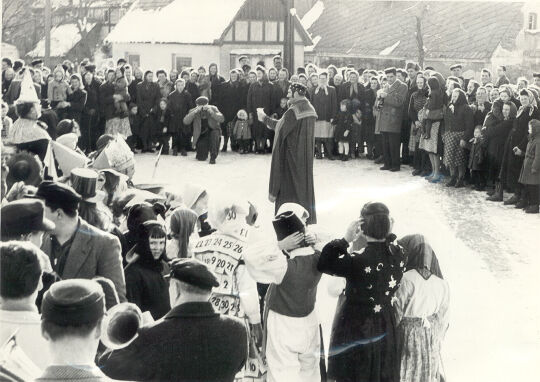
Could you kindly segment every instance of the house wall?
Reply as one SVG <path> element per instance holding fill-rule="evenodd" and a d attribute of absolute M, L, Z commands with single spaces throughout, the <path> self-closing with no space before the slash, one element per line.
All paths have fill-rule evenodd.
<path fill-rule="evenodd" d="M 128 44 L 126 43 L 112 43 L 112 54 L 114 58 L 125 57 L 129 55 L 140 55 L 140 67 L 146 70 L 153 70 L 164 69 L 168 71 L 173 69 L 173 56 L 191 58 L 191 67 L 197 67 L 202 65 L 206 67 L 212 62 L 221 63 L 220 52 L 220 47 L 212 45 L 174 44 L 161 44 L 139 43 Z"/>
<path fill-rule="evenodd" d="M 283 48 L 283 44 L 240 44 L 226 43 L 221 47 L 220 58 L 220 73 L 227 73 L 237 65 L 238 63 L 237 59 L 241 53 L 249 57 L 251 66 L 254 70 L 258 61 L 264 61 L 267 68 L 273 67 L 272 60 L 273 56 L 282 52 Z M 300 66 L 304 64 L 304 45 L 296 44 L 294 51 L 294 62 L 296 67 Z M 239 54 L 235 53 L 232 54 L 233 60 L 231 60 L 231 51 L 238 51 Z M 233 61 L 235 66 L 231 67 L 231 61 Z M 255 52 L 260 50 L 261 54 Z M 276 52 L 269 54 L 269 51 Z"/>

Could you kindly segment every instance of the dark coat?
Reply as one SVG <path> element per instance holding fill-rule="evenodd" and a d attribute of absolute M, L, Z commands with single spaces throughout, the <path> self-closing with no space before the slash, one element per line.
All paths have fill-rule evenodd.
<path fill-rule="evenodd" d="M 211 92 L 211 98 L 210 103 L 214 105 L 219 106 L 219 104 L 221 97 L 220 93 L 221 89 L 221 85 L 225 82 L 225 80 L 221 75 L 217 74 L 215 75 L 209 75 L 210 84 Z"/>
<path fill-rule="evenodd" d="M 193 104 L 195 104 L 196 99 L 201 96 L 199 88 L 197 84 L 190 81 L 189 80 L 186 84 L 186 88 L 190 95 L 191 95 Z"/>
<path fill-rule="evenodd" d="M 483 126 L 484 124 L 485 119 L 490 110 L 491 110 L 492 106 L 490 102 L 484 102 L 484 110 L 482 111 L 479 109 L 477 104 L 476 103 L 474 109 L 473 107 L 474 113 L 474 123 L 475 127 L 478 126 Z"/>
<path fill-rule="evenodd" d="M 108 82 L 104 82 L 99 89 L 99 97 L 100 115 L 106 120 L 114 118 L 116 111 L 113 96 L 115 92 L 115 87 L 114 83 Z"/>
<path fill-rule="evenodd" d="M 473 142 L 470 147 L 470 152 L 468 166 L 469 169 L 475 171 L 486 171 L 486 149 L 483 143 L 481 137 L 480 140 L 475 143 Z"/>
<path fill-rule="evenodd" d="M 357 86 L 358 90 L 358 93 L 353 92 L 353 94 L 351 94 L 351 87 L 352 85 L 349 81 L 341 85 L 342 86 L 341 90 L 342 94 L 340 98 L 345 99 L 351 99 L 349 100 L 357 99 L 362 104 L 364 100 L 365 94 L 365 90 L 364 86 L 360 83 L 359 82 Z"/>
<path fill-rule="evenodd" d="M 168 289 L 169 287 L 167 282 L 161 274 L 162 268 L 135 262 L 131 264 L 125 269 L 126 287 L 126 296 L 128 301 L 135 304 L 144 312 L 149 311 L 155 320 L 162 318 L 170 309 L 169 293 Z"/>
<path fill-rule="evenodd" d="M 318 265 L 319 272 L 346 278 L 345 301 L 339 307 L 335 314 L 329 354 L 328 376 L 335 379 L 377 382 L 398 380 L 394 366 L 397 360 L 397 348 L 394 316 L 391 302 L 402 278 L 404 267 L 404 257 L 400 247 L 383 242 L 370 242 L 365 249 L 351 254 L 347 252 L 348 243 L 344 239 L 331 242 L 323 248 Z"/>
<path fill-rule="evenodd" d="M 223 113 L 225 120 L 225 124 L 234 120 L 238 112 L 241 108 L 245 108 L 245 105 L 247 100 L 242 97 L 247 97 L 245 90 L 241 83 L 238 81 L 234 82 L 228 81 L 221 85 L 219 92 L 220 97 L 218 104 L 219 110 Z"/>
<path fill-rule="evenodd" d="M 89 114 L 90 110 L 94 109 L 97 113 L 99 109 L 99 93 L 101 82 L 95 78 L 93 78 L 91 83 L 89 84 L 84 83 L 85 89 L 87 93 L 87 98 L 85 106 L 85 113 Z"/>
<path fill-rule="evenodd" d="M 140 330 L 138 338 L 127 347 L 102 356 L 98 363 L 105 374 L 112 378 L 124 380 L 151 381 L 222 382 L 233 381 L 236 373 L 244 366 L 248 355 L 248 341 L 246 326 L 241 320 L 216 313 L 209 302 L 183 304 L 173 308 L 162 320 Z"/>
<path fill-rule="evenodd" d="M 174 134 L 183 131 L 187 132 L 190 129 L 184 124 L 183 120 L 190 110 L 195 106 L 192 100 L 191 96 L 187 90 L 183 90 L 180 94 L 177 90 L 172 91 L 168 98 L 168 109 L 170 114 L 169 133 Z"/>
<path fill-rule="evenodd" d="M 449 107 L 445 109 L 444 120 L 445 132 L 465 132 L 464 140 L 469 141 L 473 137 L 474 129 L 474 115 L 472 110 L 468 104 L 464 103 L 455 106 L 454 111 Z"/>
<path fill-rule="evenodd" d="M 496 176 L 499 175 L 500 168 L 502 161 L 505 143 L 510 132 L 513 126 L 513 120 L 502 120 L 492 125 L 484 130 L 483 134 L 486 139 L 487 145 L 487 152 L 489 160 L 489 167 L 497 170 Z"/>
<path fill-rule="evenodd" d="M 328 95 L 321 89 L 316 93 L 315 89 L 313 93 L 312 103 L 315 110 L 317 114 L 317 120 L 330 122 L 336 115 L 338 110 L 337 98 L 335 88 L 327 86 Z"/>
<path fill-rule="evenodd" d="M 527 185 L 540 185 L 540 131 L 533 131 L 533 134 L 529 138 L 525 154 L 525 157 L 519 180 L 520 183 Z"/>
<path fill-rule="evenodd" d="M 247 111 L 252 114 L 254 119 L 258 118 L 256 110 L 258 108 L 264 108 L 264 112 L 268 115 L 271 115 L 273 110 L 272 99 L 273 85 L 267 81 L 258 82 L 258 81 L 250 85 L 248 92 L 247 101 Z"/>
<path fill-rule="evenodd" d="M 128 92 L 131 98 L 131 102 L 136 104 L 137 102 L 137 85 L 143 81 L 140 79 L 133 79 L 131 83 L 128 86 Z"/>
<path fill-rule="evenodd" d="M 143 81 L 137 85 L 137 95 L 136 97 L 137 101 L 138 111 L 142 118 L 147 117 L 151 112 L 155 112 L 158 108 L 161 95 L 160 89 L 158 84 L 154 82 Z"/>
<path fill-rule="evenodd" d="M 7 104 L 8 102 L 8 105 L 14 104 L 17 99 L 19 98 L 21 89 L 21 80 L 17 79 L 11 81 L 10 85 L 7 91 L 4 95 L 4 99 Z M 34 83 L 34 87 L 38 98 L 39 100 L 41 97 L 41 85 Z"/>
<path fill-rule="evenodd" d="M 85 90 L 79 89 L 67 95 L 66 101 L 71 103 L 67 110 L 66 117 L 69 119 L 75 119 L 80 125 L 81 121 L 81 116 L 85 106 L 87 98 L 87 94 Z"/>
<path fill-rule="evenodd" d="M 120 243 L 118 239 L 110 234 L 102 231 L 86 223 L 83 219 L 79 219 L 80 225 L 76 233 L 69 252 L 62 274 L 58 275 L 63 279 L 69 279 L 78 278 L 91 279 L 97 276 L 102 276 L 111 280 L 115 285 L 120 301 L 126 301 L 126 295 L 124 273 L 122 267 L 122 263 Z M 52 240 L 51 235 L 45 235 L 41 249 L 51 257 L 52 255 Z M 51 258 L 51 264 L 55 264 L 56 259 Z"/>
<path fill-rule="evenodd" d="M 384 100 L 384 104 L 380 110 L 378 118 L 380 125 L 380 131 L 388 133 L 401 133 L 403 109 L 409 106 L 405 105 L 408 89 L 407 85 L 397 79 L 396 79 L 394 83 L 389 87 L 386 98 Z"/>
<path fill-rule="evenodd" d="M 500 176 L 501 181 L 504 186 L 513 191 L 517 183 L 523 166 L 524 156 L 519 156 L 515 155 L 513 149 L 517 146 L 524 154 L 526 150 L 528 139 L 528 124 L 531 119 L 540 119 L 540 113 L 537 107 L 533 107 L 532 114 L 529 109 L 524 110 L 514 121 L 512 128 L 505 143 Z"/>

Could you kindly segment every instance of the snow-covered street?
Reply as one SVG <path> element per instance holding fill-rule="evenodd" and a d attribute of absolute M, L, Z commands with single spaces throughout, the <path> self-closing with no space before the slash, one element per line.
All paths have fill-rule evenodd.
<path fill-rule="evenodd" d="M 532 381 L 540 372 L 540 289 L 537 284 L 540 267 L 540 216 L 526 215 L 522 211 L 485 200 L 485 194 L 464 189 L 450 189 L 428 183 L 422 178 L 412 177 L 406 165 L 400 173 L 381 172 L 371 161 L 359 160 L 345 162 L 315 161 L 315 186 L 319 227 L 336 237 L 341 237 L 350 221 L 359 216 L 361 206 L 367 201 L 376 200 L 387 204 L 395 220 L 394 232 L 400 237 L 412 233 L 422 233 L 432 245 L 439 259 L 442 271 L 451 288 L 451 312 L 450 327 L 444 343 L 442 358 L 448 381 L 505 381 Z M 215 165 L 195 161 L 192 152 L 189 157 L 162 156 L 153 180 L 155 154 L 137 155 L 135 183 L 161 183 L 170 185 L 173 189 L 189 182 L 206 186 L 211 196 L 226 193 L 255 202 L 259 210 L 261 228 L 270 231 L 274 205 L 267 200 L 270 156 L 240 155 L 233 153 L 220 154 Z M 325 276 L 319 287 L 318 308 L 326 335 L 326 346 L 336 303 L 327 293 Z"/>

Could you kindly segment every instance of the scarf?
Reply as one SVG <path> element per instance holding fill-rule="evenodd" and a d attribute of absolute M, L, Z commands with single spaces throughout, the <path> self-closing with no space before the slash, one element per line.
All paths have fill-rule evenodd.
<path fill-rule="evenodd" d="M 358 94 L 358 83 L 352 83 L 351 81 L 350 91 L 350 95 L 352 98 L 353 94 Z"/>
<path fill-rule="evenodd" d="M 425 236 L 418 234 L 408 235 L 398 240 L 398 244 L 404 248 L 405 254 L 407 259 L 406 262 L 406 269 L 409 270 L 414 269 L 426 280 L 433 275 L 443 279 L 442 273 L 436 256 L 431 246 L 425 241 Z"/>
<path fill-rule="evenodd" d="M 529 99 L 529 105 L 525 106 L 522 105 L 517 112 L 517 117 L 518 117 L 524 112 L 528 109 L 529 118 L 530 116 L 531 118 L 534 112 L 534 108 L 536 105 L 536 100 L 533 94 L 530 90 L 526 89 L 523 90 L 527 92 L 527 95 Z"/>

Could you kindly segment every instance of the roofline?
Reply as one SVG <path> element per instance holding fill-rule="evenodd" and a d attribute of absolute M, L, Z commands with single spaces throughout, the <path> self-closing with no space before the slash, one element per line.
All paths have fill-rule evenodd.
<path fill-rule="evenodd" d="M 199 43 L 177 42 L 167 42 L 159 41 L 161 42 L 153 41 L 155 42 L 149 41 L 113 41 L 107 40 L 108 43 L 115 44 L 163 44 L 184 45 L 200 45 L 219 46 L 213 42 L 205 43 Z"/>
<path fill-rule="evenodd" d="M 387 56 L 377 55 L 373 55 L 353 54 L 319 51 L 316 50 L 312 52 L 307 52 L 316 56 L 337 57 L 367 58 L 370 59 L 385 59 L 404 60 L 411 59 L 410 57 L 400 56 L 393 56 L 389 55 Z M 490 60 L 492 56 L 490 56 L 485 59 L 475 59 L 459 58 L 460 61 L 467 62 L 474 62 L 483 63 Z M 439 61 L 441 62 L 449 60 L 455 60 L 458 58 L 432 58 L 426 55 L 425 60 L 430 61 Z"/>
<path fill-rule="evenodd" d="M 240 13 L 246 6 L 249 0 L 244 0 L 243 4 L 242 5 L 238 10 L 227 26 L 228 27 L 225 27 L 221 35 L 216 41 L 222 42 L 224 39 L 226 34 L 232 26 L 238 17 Z"/>

